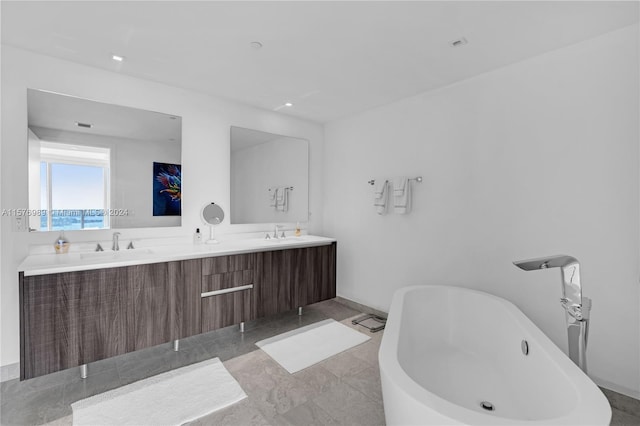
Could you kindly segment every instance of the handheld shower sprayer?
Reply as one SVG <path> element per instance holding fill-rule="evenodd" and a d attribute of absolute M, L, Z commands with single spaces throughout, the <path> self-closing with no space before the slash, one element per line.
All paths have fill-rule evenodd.
<path fill-rule="evenodd" d="M 545 257 L 513 262 L 515 266 L 526 271 L 554 268 L 561 268 L 562 276 L 562 297 L 560 301 L 566 313 L 569 349 L 569 356 L 586 374 L 587 370 L 586 359 L 586 351 L 591 300 L 587 297 L 583 298 L 580 279 L 580 264 L 574 257 L 565 255 L 556 255 Z"/>

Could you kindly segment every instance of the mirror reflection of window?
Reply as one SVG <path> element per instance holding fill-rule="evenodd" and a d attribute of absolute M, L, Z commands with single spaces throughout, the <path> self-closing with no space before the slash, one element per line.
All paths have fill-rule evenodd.
<path fill-rule="evenodd" d="M 110 227 L 109 214 L 109 193 L 110 149 L 104 148 L 39 141 L 39 199 L 40 205 L 38 209 L 41 213 L 30 225 L 41 231 L 60 230 L 103 229 Z"/>

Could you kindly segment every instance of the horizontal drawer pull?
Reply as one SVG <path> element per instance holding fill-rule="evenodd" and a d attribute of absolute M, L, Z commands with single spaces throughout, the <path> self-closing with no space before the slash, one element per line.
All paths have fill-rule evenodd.
<path fill-rule="evenodd" d="M 235 287 L 212 291 L 201 293 L 201 298 L 219 295 L 229 293 L 251 289 L 253 288 L 253 284 L 248 284 L 250 285 L 246 285 Z"/>

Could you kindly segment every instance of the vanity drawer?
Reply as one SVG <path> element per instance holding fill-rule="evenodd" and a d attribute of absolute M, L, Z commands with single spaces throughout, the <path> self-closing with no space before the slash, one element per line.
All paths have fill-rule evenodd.
<path fill-rule="evenodd" d="M 231 325 L 254 319 L 256 315 L 253 299 L 253 284 L 254 270 L 241 270 L 224 273 L 203 276 L 201 299 L 201 331 L 206 332 Z"/>
<path fill-rule="evenodd" d="M 220 274 L 237 271 L 249 270 L 253 270 L 255 261 L 255 253 L 247 253 L 249 254 L 244 254 L 206 258 L 202 259 L 202 276 L 217 274 Z"/>
<path fill-rule="evenodd" d="M 241 270 L 230 272 L 203 276 L 201 290 L 203 294 L 209 292 L 233 288 L 253 284 L 254 270 Z"/>

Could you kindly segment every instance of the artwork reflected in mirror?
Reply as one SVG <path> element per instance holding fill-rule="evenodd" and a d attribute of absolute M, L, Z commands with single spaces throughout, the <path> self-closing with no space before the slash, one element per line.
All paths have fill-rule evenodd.
<path fill-rule="evenodd" d="M 231 127 L 231 203 L 230 220 L 232 224 L 273 223 L 284 223 L 307 222 L 309 214 L 308 209 L 309 204 L 308 187 L 309 144 L 308 140 L 237 127 Z"/>
<path fill-rule="evenodd" d="M 27 89 L 28 111 L 29 191 L 30 231 L 42 231 L 181 226 L 181 118 L 177 116 L 98 102 L 50 92 Z"/>
<path fill-rule="evenodd" d="M 181 166 L 177 164 L 158 163 L 154 161 L 153 166 L 153 216 L 181 216 L 181 184 L 182 180 L 181 171 Z"/>

